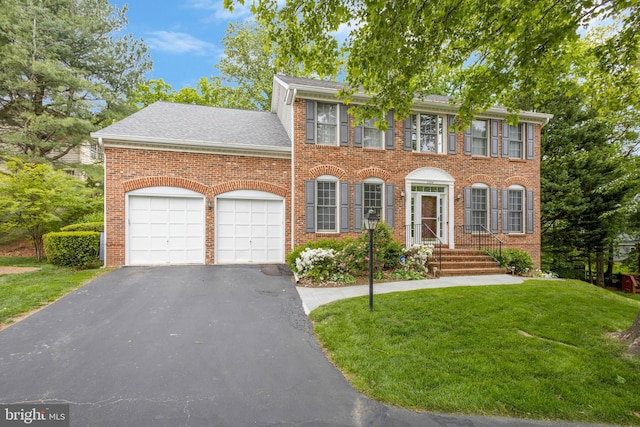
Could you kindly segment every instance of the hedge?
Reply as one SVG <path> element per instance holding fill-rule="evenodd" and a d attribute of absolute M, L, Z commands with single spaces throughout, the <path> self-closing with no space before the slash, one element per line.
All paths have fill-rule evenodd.
<path fill-rule="evenodd" d="M 63 232 L 53 232 L 44 235 L 44 246 L 46 257 L 50 263 L 59 266 L 79 268 L 95 268 L 101 265 L 99 259 L 100 233 L 93 231 L 65 231 Z"/>
<path fill-rule="evenodd" d="M 90 222 L 88 223 L 82 223 L 72 224 L 64 227 L 60 230 L 69 232 L 76 231 L 92 231 L 99 232 L 104 230 L 104 222 Z"/>

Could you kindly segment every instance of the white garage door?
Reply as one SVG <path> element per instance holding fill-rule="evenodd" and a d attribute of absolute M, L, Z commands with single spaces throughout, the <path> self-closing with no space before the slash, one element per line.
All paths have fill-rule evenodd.
<path fill-rule="evenodd" d="M 284 205 L 282 200 L 266 200 L 218 198 L 216 204 L 216 263 L 279 263 L 284 261 Z"/>
<path fill-rule="evenodd" d="M 177 197 L 137 195 L 130 195 L 128 199 L 128 235 L 127 248 L 129 265 L 188 264 L 204 264 L 204 197 Z"/>

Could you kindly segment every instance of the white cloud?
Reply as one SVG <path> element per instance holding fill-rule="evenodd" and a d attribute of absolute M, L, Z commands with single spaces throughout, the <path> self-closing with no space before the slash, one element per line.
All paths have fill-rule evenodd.
<path fill-rule="evenodd" d="M 186 33 L 165 31 L 154 31 L 149 33 L 144 39 L 146 44 L 152 49 L 171 53 L 180 54 L 186 53 L 198 55 L 209 55 L 217 49 L 214 44 L 198 39 Z"/>
<path fill-rule="evenodd" d="M 189 0 L 187 3 L 187 7 L 206 11 L 209 13 L 202 19 L 206 22 L 237 20 L 242 20 L 250 16 L 251 16 L 250 3 L 245 1 L 244 6 L 237 1 L 234 2 L 234 10 L 232 12 L 224 8 L 224 0 Z"/>

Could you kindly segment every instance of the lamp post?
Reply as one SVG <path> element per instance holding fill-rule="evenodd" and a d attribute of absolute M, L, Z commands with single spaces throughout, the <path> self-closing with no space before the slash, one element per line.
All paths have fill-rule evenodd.
<path fill-rule="evenodd" d="M 369 311 L 372 312 L 373 310 L 373 256 L 374 258 L 373 249 L 373 234 L 379 220 L 378 216 L 374 210 L 369 210 L 364 219 L 364 224 L 365 228 L 369 231 Z"/>

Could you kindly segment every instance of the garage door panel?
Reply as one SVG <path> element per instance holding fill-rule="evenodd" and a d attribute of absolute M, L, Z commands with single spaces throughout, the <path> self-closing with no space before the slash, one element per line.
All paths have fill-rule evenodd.
<path fill-rule="evenodd" d="M 276 200 L 224 199 L 219 197 L 216 204 L 216 263 L 274 262 L 282 262 L 284 258 L 284 226 L 283 201 Z"/>
<path fill-rule="evenodd" d="M 170 197 L 133 195 L 128 198 L 128 263 L 135 265 L 179 264 L 204 264 L 204 199 L 200 197 Z"/>

